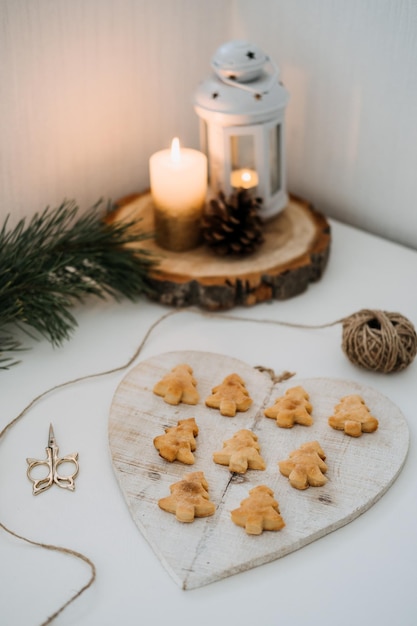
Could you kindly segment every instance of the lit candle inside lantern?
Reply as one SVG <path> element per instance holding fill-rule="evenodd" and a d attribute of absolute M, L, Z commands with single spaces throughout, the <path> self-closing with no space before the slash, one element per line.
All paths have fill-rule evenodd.
<path fill-rule="evenodd" d="M 254 169 L 243 168 L 232 171 L 230 179 L 231 181 L 231 186 L 235 188 L 239 188 L 250 189 L 256 187 L 258 184 L 259 180 L 257 172 Z"/>
<path fill-rule="evenodd" d="M 202 212 L 206 198 L 207 188 L 207 158 L 201 151 L 180 147 L 179 138 L 174 138 L 170 149 L 160 151 L 152 155 L 149 163 L 151 192 L 154 208 L 156 239 L 157 243 L 165 248 L 176 251 L 182 251 L 195 247 L 200 242 L 200 225 Z"/>

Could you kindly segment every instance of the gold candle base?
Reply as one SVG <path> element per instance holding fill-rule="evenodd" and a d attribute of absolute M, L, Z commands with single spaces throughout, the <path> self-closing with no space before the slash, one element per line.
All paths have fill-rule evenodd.
<path fill-rule="evenodd" d="M 181 252 L 196 248 L 201 242 L 201 227 L 202 207 L 188 209 L 185 213 L 180 211 L 176 212 L 155 206 L 154 207 L 155 241 L 161 247 L 171 251 Z"/>

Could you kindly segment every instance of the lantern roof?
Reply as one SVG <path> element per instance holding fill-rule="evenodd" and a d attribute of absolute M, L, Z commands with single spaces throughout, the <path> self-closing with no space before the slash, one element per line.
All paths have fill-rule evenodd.
<path fill-rule="evenodd" d="M 281 114 L 289 99 L 289 94 L 279 80 L 279 70 L 266 54 L 259 47 L 244 41 L 237 40 L 226 43 L 217 50 L 212 59 L 213 73 L 199 85 L 195 94 L 194 103 L 197 113 L 201 116 L 211 120 L 213 114 L 222 117 L 224 123 L 237 124 L 242 124 L 265 121 Z"/>
<path fill-rule="evenodd" d="M 212 58 L 211 65 L 215 73 L 221 78 L 229 78 L 241 82 L 247 82 L 258 78 L 261 74 L 262 70 L 268 59 L 264 52 L 257 46 L 245 41 L 235 40 L 226 43 L 219 47 Z"/>

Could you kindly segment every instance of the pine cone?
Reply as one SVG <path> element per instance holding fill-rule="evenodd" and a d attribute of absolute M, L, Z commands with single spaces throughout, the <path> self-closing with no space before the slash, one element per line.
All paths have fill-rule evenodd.
<path fill-rule="evenodd" d="M 204 240 L 217 254 L 222 256 L 231 255 L 247 255 L 252 253 L 263 243 L 262 220 L 258 214 L 262 201 L 258 198 L 254 198 L 247 189 L 237 189 L 228 199 L 223 192 L 219 193 L 216 199 L 212 199 L 206 208 L 202 221 L 202 233 Z"/>

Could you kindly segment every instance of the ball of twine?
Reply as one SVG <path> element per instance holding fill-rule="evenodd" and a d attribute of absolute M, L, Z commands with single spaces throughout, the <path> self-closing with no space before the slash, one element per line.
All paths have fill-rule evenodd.
<path fill-rule="evenodd" d="M 343 350 L 351 362 L 366 369 L 386 373 L 396 372 L 405 369 L 413 360 L 417 353 L 417 333 L 412 323 L 399 313 L 365 309 L 351 315 L 343 320 L 343 337 L 342 346 Z"/>

